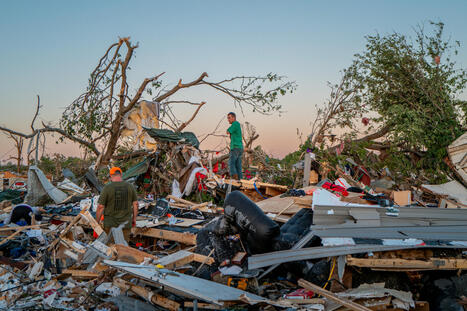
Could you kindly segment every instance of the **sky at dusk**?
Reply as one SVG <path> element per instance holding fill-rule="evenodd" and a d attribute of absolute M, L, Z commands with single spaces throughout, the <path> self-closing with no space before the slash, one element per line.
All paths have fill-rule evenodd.
<path fill-rule="evenodd" d="M 281 157 L 296 149 L 300 142 L 296 130 L 307 135 L 315 115 L 315 105 L 324 103 L 329 93 L 327 82 L 338 82 L 341 70 L 350 65 L 354 54 L 363 51 L 365 43 L 364 36 L 377 33 L 387 34 L 395 31 L 413 35 L 413 27 L 430 20 L 445 22 L 445 34 L 462 43 L 457 60 L 460 66 L 467 67 L 467 1 L 415 1 L 218 1 L 11 1 L 0 0 L 0 124 L 19 131 L 29 132 L 37 93 L 43 106 L 38 120 L 57 124 L 63 109 L 85 90 L 89 75 L 108 46 L 120 38 L 130 36 L 132 41 L 139 44 L 129 75 L 130 88 L 135 89 L 143 79 L 165 71 L 163 82 L 169 85 L 177 83 L 180 78 L 185 82 L 195 79 L 203 72 L 208 72 L 211 82 L 239 75 L 259 75 L 271 72 L 286 76 L 298 85 L 296 92 L 279 99 L 285 113 L 267 116 L 254 113 L 246 106 L 243 112 L 234 107 L 231 99 L 202 87 L 186 91 L 177 98 L 208 102 L 186 130 L 193 131 L 199 136 L 211 132 L 228 111 L 237 111 L 239 121 L 254 124 L 260 136 L 258 142 L 268 154 Z M 55 139 L 48 137 L 45 153 L 59 152 L 68 155 L 79 155 L 79 149 L 73 144 L 55 144 Z M 13 155 L 13 144 L 0 133 L 0 161 Z M 212 149 L 223 145 L 226 140 L 217 136 L 203 142 L 201 149 Z M 182 121 L 188 119 L 194 111 L 193 107 L 180 106 L 175 110 Z M 225 132 L 228 124 L 224 119 L 220 132 Z"/>

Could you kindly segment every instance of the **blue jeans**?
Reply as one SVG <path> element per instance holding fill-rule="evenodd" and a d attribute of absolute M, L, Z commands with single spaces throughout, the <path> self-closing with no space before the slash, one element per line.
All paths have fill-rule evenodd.
<path fill-rule="evenodd" d="M 238 179 L 242 179 L 242 159 L 243 149 L 239 148 L 233 148 L 235 149 L 231 149 L 230 153 L 229 162 L 229 167 L 231 179 L 234 175 L 238 175 Z"/>

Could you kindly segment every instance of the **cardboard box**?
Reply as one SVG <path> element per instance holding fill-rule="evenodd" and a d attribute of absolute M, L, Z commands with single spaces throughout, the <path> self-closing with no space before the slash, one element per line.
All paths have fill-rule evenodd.
<path fill-rule="evenodd" d="M 396 204 L 400 206 L 406 206 L 411 204 L 411 192 L 409 191 L 394 191 L 393 193 L 395 205 Z"/>

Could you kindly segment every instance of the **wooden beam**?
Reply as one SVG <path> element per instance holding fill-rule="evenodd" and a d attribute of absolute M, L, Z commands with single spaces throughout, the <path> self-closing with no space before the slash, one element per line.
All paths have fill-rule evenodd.
<path fill-rule="evenodd" d="M 349 256 L 347 259 L 347 265 L 361 267 L 365 267 L 380 270 L 393 270 L 395 269 L 407 271 L 412 270 L 450 270 L 467 269 L 467 259 L 445 258 L 431 258 L 427 260 L 410 260 L 397 258 L 391 259 L 355 258 Z"/>
<path fill-rule="evenodd" d="M 120 278 L 115 278 L 113 282 L 114 285 L 125 291 L 130 290 L 144 299 L 162 307 L 172 311 L 176 311 L 180 309 L 180 304 L 175 301 L 171 300 L 148 289 L 140 286 L 135 285 Z"/>
<path fill-rule="evenodd" d="M 222 310 L 226 308 L 207 303 L 197 302 L 197 305 L 198 309 L 218 310 Z M 183 304 L 185 308 L 192 308 L 194 307 L 194 303 L 190 301 L 185 301 Z"/>
<path fill-rule="evenodd" d="M 57 245 L 60 240 L 61 239 L 65 237 L 66 235 L 71 229 L 81 218 L 80 214 L 79 214 L 73 218 L 73 219 L 69 224 L 61 233 L 58 238 L 53 241 L 48 247 L 48 248 L 46 249 L 51 250 Z"/>
<path fill-rule="evenodd" d="M 99 277 L 99 273 L 83 270 L 76 270 L 70 269 L 66 269 L 62 271 L 62 275 L 70 275 L 74 278 L 89 279 L 93 279 Z"/>
<path fill-rule="evenodd" d="M 370 311 L 372 310 L 361 305 L 346 299 L 340 298 L 331 292 L 324 289 L 314 284 L 303 279 L 298 280 L 298 285 L 304 288 L 312 291 L 335 302 L 348 308 L 355 311 Z"/>
<path fill-rule="evenodd" d="M 88 210 L 87 210 L 80 213 L 81 217 L 91 226 L 98 236 L 99 236 L 104 232 L 103 228 L 99 225 L 95 218 L 90 214 Z"/>
<path fill-rule="evenodd" d="M 140 263 L 144 261 L 144 258 L 150 258 L 156 260 L 158 259 L 158 257 L 148 253 L 139 250 L 132 247 L 126 246 L 119 244 L 112 245 L 115 249 L 117 253 L 117 259 L 120 261 L 127 261 L 128 263 L 128 259 L 137 263 Z"/>
<path fill-rule="evenodd" d="M 135 235 L 140 235 L 160 239 L 179 242 L 188 245 L 196 245 L 196 234 L 191 233 L 187 232 L 178 232 L 160 229 L 154 228 L 132 228 L 132 233 Z"/>
<path fill-rule="evenodd" d="M 189 205 L 190 206 L 196 205 L 196 203 L 186 200 L 176 197 L 172 195 L 167 195 L 167 197 L 165 198 L 173 200 L 180 203 Z"/>
<path fill-rule="evenodd" d="M 203 264 L 211 265 L 215 262 L 214 258 L 207 256 L 201 254 L 193 253 L 193 261 Z"/>
<path fill-rule="evenodd" d="M 289 298 L 287 299 L 279 299 L 278 302 L 283 302 L 293 304 L 322 304 L 324 305 L 326 301 L 325 299 L 319 298 L 300 299 L 299 298 L 295 299 Z"/>
<path fill-rule="evenodd" d="M 166 269 L 172 269 L 177 267 L 184 266 L 194 261 L 200 263 L 210 265 L 215 262 L 214 258 L 198 254 L 183 250 L 177 252 L 162 258 L 158 259 L 158 263 L 162 264 Z"/>

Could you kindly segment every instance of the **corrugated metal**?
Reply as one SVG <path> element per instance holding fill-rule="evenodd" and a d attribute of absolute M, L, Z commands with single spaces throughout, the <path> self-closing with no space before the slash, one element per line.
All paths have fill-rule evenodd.
<path fill-rule="evenodd" d="M 369 238 L 378 239 L 416 239 L 425 240 L 458 241 L 467 241 L 467 226 L 463 225 L 457 226 L 417 226 L 409 227 L 405 226 L 401 227 L 355 227 L 321 226 L 312 226 L 312 230 L 314 234 L 322 238 L 327 237 Z"/>
<path fill-rule="evenodd" d="M 239 289 L 203 279 L 165 269 L 158 269 L 153 266 L 144 266 L 122 262 L 108 260 L 104 260 L 104 264 L 117 268 L 161 286 L 166 290 L 175 294 L 196 299 L 200 299 L 214 304 L 222 306 L 224 301 L 239 301 L 242 295 L 254 301 L 266 301 L 266 299 Z"/>
<path fill-rule="evenodd" d="M 384 251 L 417 248 L 422 247 L 414 245 L 406 246 L 394 246 L 376 245 L 367 244 L 363 245 L 330 246 L 303 248 L 301 249 L 280 251 L 250 256 L 248 259 L 248 269 L 255 269 L 282 263 L 297 261 L 314 259 L 330 257 L 343 255 L 363 253 L 379 251 Z"/>

